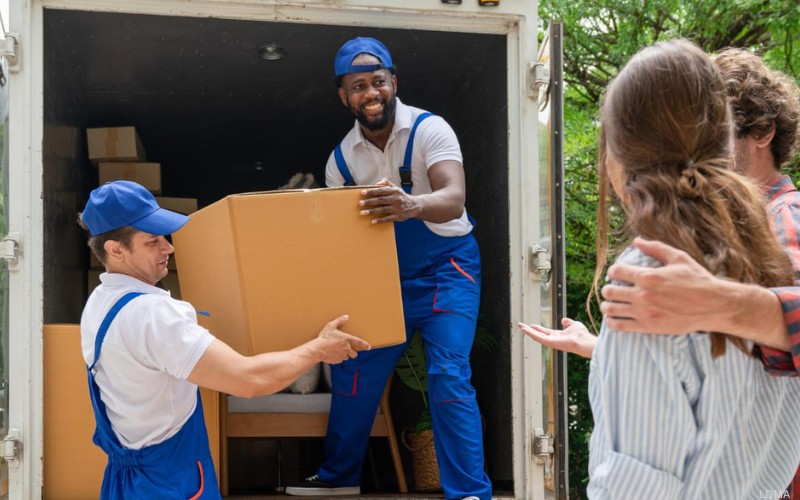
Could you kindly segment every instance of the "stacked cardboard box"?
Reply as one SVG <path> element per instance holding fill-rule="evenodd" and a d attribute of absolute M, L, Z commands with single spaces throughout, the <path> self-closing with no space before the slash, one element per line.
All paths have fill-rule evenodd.
<path fill-rule="evenodd" d="M 161 169 L 160 163 L 147 162 L 145 149 L 135 127 L 87 128 L 88 158 L 97 165 L 99 185 L 116 180 L 128 180 L 139 183 L 155 195 L 162 194 Z M 197 199 L 156 196 L 157 203 L 163 208 L 188 215 L 197 210 Z M 177 278 L 174 257 L 169 260 L 170 274 L 160 283 L 164 288 L 170 291 L 175 298 L 181 299 Z M 99 275 L 105 269 L 93 253 L 90 258 L 90 269 L 88 275 L 88 290 L 89 294 L 99 283 Z"/>

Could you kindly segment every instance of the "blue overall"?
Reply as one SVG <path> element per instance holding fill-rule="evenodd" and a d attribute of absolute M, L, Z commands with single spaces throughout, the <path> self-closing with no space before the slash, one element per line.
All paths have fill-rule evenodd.
<path fill-rule="evenodd" d="M 491 484 L 484 470 L 484 461 L 481 418 L 472 385 L 469 357 L 473 341 L 480 298 L 480 258 L 477 244 L 472 234 L 455 237 L 442 237 L 432 232 L 420 219 L 395 223 L 395 228 L 407 340 L 419 328 L 424 341 L 428 372 L 429 400 L 434 429 L 434 439 L 442 486 L 447 499 L 459 499 L 473 495 L 483 500 L 491 500 Z M 332 366 L 332 402 L 325 444 L 325 459 L 318 472 L 320 479 L 338 486 L 359 485 L 370 432 L 384 387 L 407 344 L 360 352 L 358 357 Z M 410 169 L 416 126 L 430 114 L 419 116 L 412 128 L 400 177 L 410 180 L 410 172 L 402 175 L 402 169 Z M 336 162 L 348 185 L 355 184 L 337 145 Z M 410 182 L 404 183 L 403 189 L 410 193 Z"/>
<path fill-rule="evenodd" d="M 109 457 L 101 489 L 101 500 L 134 499 L 189 499 L 194 500 L 221 499 L 213 462 L 211 457 L 200 396 L 198 392 L 196 409 L 190 418 L 176 434 L 161 443 L 137 450 L 124 448 L 114 433 L 92 371 L 100 356 L 102 345 L 109 327 L 119 311 L 131 300 L 142 293 L 131 292 L 119 299 L 106 315 L 96 336 L 94 360 L 91 366 L 87 367 L 90 393 L 97 426 L 93 440 Z"/>

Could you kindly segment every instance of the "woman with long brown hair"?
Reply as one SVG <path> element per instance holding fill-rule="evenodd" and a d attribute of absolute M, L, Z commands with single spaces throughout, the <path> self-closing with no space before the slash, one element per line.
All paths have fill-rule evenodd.
<path fill-rule="evenodd" d="M 769 492 L 782 492 L 793 476 L 800 454 L 800 427 L 795 423 L 800 412 L 800 381 L 770 377 L 754 354 L 752 343 L 708 331 L 682 336 L 659 336 L 616 332 L 603 324 L 592 361 L 589 385 L 595 427 L 591 438 L 588 495 L 593 498 L 754 498 Z M 625 215 L 619 234 L 623 249 L 615 261 L 654 267 L 662 265 L 628 244 L 635 236 L 659 240 L 684 251 L 711 272 L 729 279 L 771 287 L 793 284 L 792 266 L 768 227 L 763 198 L 758 189 L 728 168 L 731 143 L 731 121 L 723 79 L 707 54 L 686 40 L 658 43 L 637 53 L 607 88 L 600 114 L 601 129 L 599 149 L 600 201 L 598 212 L 598 260 L 593 289 L 596 298 L 608 256 L 609 204 L 617 202 Z"/>

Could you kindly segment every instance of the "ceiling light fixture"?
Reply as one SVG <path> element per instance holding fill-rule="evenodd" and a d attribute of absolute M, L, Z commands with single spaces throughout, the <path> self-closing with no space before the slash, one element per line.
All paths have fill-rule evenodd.
<path fill-rule="evenodd" d="M 264 60 L 275 61 L 283 59 L 287 54 L 284 48 L 274 43 L 269 43 L 271 44 L 264 45 L 258 48 L 258 53 L 260 58 Z"/>

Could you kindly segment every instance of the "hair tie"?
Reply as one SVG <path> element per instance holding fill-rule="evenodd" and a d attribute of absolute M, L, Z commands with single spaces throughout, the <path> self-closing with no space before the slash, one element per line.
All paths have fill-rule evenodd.
<path fill-rule="evenodd" d="M 688 159 L 683 162 L 684 167 L 680 173 L 682 181 L 681 184 L 685 193 L 693 193 L 698 186 L 698 179 L 697 177 L 699 173 L 695 166 L 694 160 Z"/>

